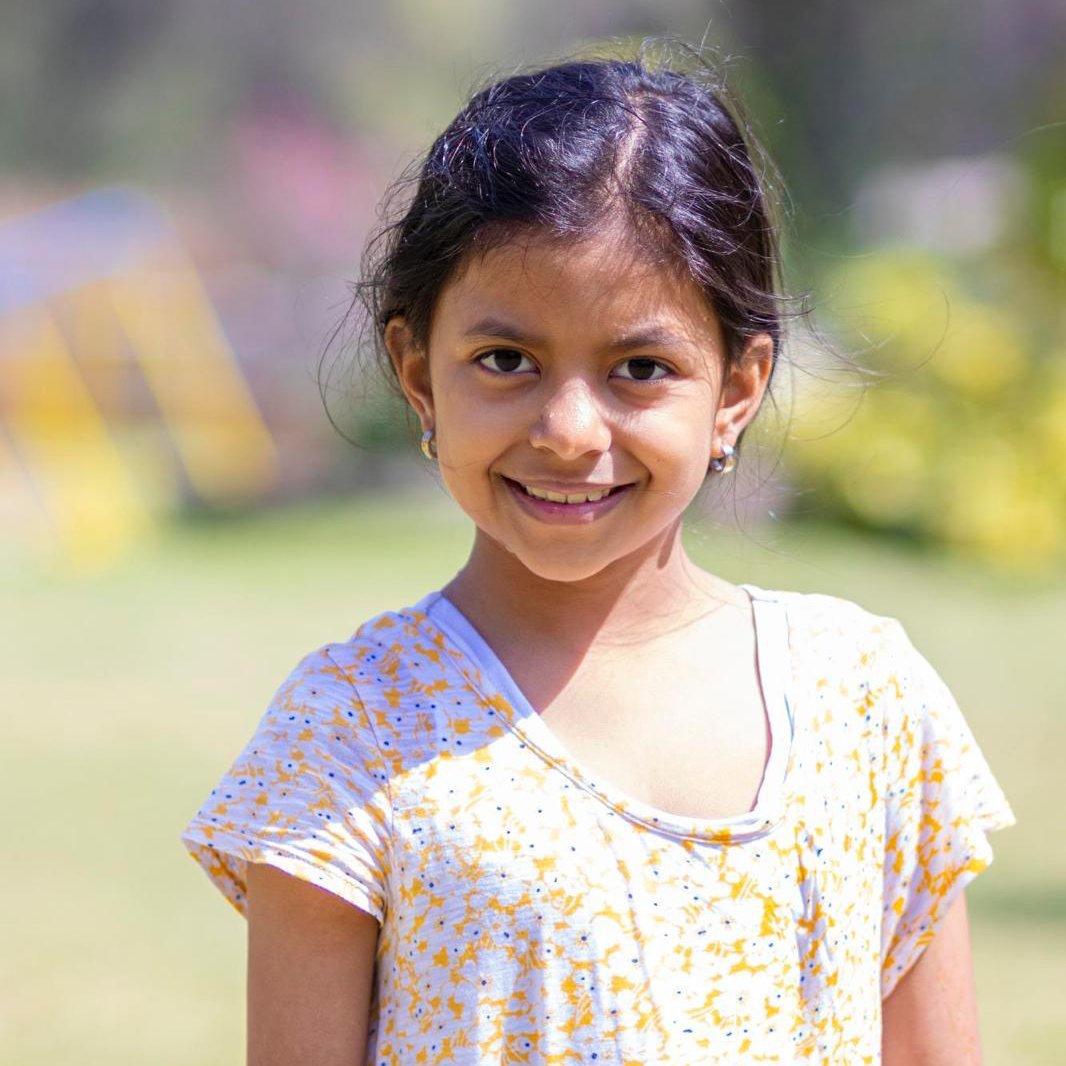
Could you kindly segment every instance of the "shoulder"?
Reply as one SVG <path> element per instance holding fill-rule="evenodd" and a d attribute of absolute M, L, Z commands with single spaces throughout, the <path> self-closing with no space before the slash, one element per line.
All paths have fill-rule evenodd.
<path fill-rule="evenodd" d="M 385 611 L 364 621 L 347 639 L 325 643 L 303 654 L 277 687 L 246 749 L 246 759 L 273 765 L 275 760 L 289 775 L 300 767 L 360 767 L 380 781 L 387 777 L 387 758 L 395 749 L 396 709 L 400 693 L 410 688 L 408 676 L 411 664 L 419 660 L 418 646 L 422 641 L 419 614 L 410 610 Z"/>
<path fill-rule="evenodd" d="M 369 692 L 376 686 L 389 683 L 401 665 L 417 660 L 419 656 L 432 651 L 435 638 L 432 628 L 426 626 L 426 615 L 415 606 L 385 611 L 366 619 L 345 639 L 333 640 L 305 653 L 291 670 L 285 683 L 289 685 L 305 685 L 315 682 L 325 682 Z"/>
<path fill-rule="evenodd" d="M 346 683 L 366 699 L 386 689 L 394 689 L 399 685 L 428 680 L 442 671 L 444 642 L 441 632 L 429 623 L 427 614 L 417 605 L 382 612 L 364 621 L 346 640 L 329 643 L 309 655 L 305 661 L 313 668 L 317 666 Z"/>
<path fill-rule="evenodd" d="M 364 621 L 347 639 L 324 644 L 304 656 L 281 687 L 273 703 L 274 714 L 324 720 L 347 727 L 338 734 L 364 745 L 374 744 L 397 760 L 408 749 L 422 751 L 428 738 L 435 735 L 438 712 L 454 698 L 466 696 L 469 683 L 462 673 L 462 653 L 450 645 L 422 608 L 418 605 L 382 612 Z"/>
<path fill-rule="evenodd" d="M 828 707 L 849 706 L 862 709 L 870 724 L 888 712 L 888 706 L 897 701 L 909 680 L 926 664 L 912 644 L 900 620 L 850 599 L 832 594 L 774 589 L 761 591 L 764 597 L 775 600 L 783 606 L 787 621 L 788 643 L 794 678 L 802 690 L 817 693 L 817 703 Z"/>
<path fill-rule="evenodd" d="M 420 650 L 428 641 L 421 623 L 424 617 L 412 608 L 379 613 L 366 620 L 346 639 L 331 641 L 304 653 L 283 677 L 264 715 L 262 726 L 276 730 L 290 726 L 311 725 L 313 720 L 325 718 L 337 723 L 343 720 L 349 733 L 360 728 L 373 732 L 373 716 L 369 710 L 388 702 L 389 693 L 405 680 L 413 664 L 426 657 Z"/>
<path fill-rule="evenodd" d="M 899 641 L 903 632 L 902 622 L 896 617 L 879 613 L 848 598 L 825 593 L 756 588 L 753 592 L 761 598 L 777 601 L 783 605 L 789 622 L 790 634 L 795 638 L 816 641 L 821 647 L 836 646 L 870 652 Z"/>
<path fill-rule="evenodd" d="M 849 599 L 827 594 L 773 590 L 767 594 L 786 604 L 793 655 L 803 664 L 816 687 L 832 689 L 858 702 L 865 710 L 880 717 L 885 727 L 895 732 L 946 724 L 955 729 L 961 716 L 952 692 L 926 654 L 917 647 L 899 617 L 878 613 Z"/>

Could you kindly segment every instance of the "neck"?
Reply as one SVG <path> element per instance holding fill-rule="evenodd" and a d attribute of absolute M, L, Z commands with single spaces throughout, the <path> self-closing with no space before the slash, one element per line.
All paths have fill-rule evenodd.
<path fill-rule="evenodd" d="M 644 548 L 585 578 L 572 581 L 549 580 L 529 570 L 510 552 L 478 530 L 468 563 L 442 591 L 484 635 L 494 634 L 509 644 L 523 644 L 529 641 L 591 652 L 595 647 L 647 644 L 695 621 L 724 604 L 747 604 L 744 593 L 695 565 L 683 548 L 680 519 Z"/>

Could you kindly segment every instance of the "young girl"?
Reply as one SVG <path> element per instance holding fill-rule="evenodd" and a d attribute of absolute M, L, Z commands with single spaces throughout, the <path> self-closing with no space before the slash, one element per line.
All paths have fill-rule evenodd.
<path fill-rule="evenodd" d="M 694 565 L 681 544 L 682 515 L 707 477 L 726 478 L 771 382 L 781 339 L 775 232 L 739 120 L 702 77 L 636 61 L 573 62 L 503 80 L 476 95 L 429 149 L 410 202 L 364 284 L 387 362 L 423 427 L 423 450 L 476 528 L 469 561 L 445 586 L 305 656 L 281 686 L 249 743 L 185 831 L 186 846 L 249 924 L 249 1062 L 267 1064 L 521 1064 L 978 1063 L 979 1053 L 963 888 L 992 860 L 986 833 L 1015 820 L 949 690 L 896 621 L 837 597 L 732 584 Z"/>

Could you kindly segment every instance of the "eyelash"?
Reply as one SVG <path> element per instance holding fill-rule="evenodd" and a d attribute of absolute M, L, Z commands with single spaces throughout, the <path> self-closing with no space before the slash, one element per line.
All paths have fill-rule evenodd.
<path fill-rule="evenodd" d="M 658 360 L 648 357 L 630 357 L 621 364 L 637 361 L 653 363 L 657 367 L 667 372 L 661 376 L 650 378 L 639 378 L 623 377 L 622 380 L 631 381 L 648 384 L 664 380 L 673 373 L 670 367 Z M 530 358 L 523 353 L 513 349 L 499 347 L 483 352 L 476 356 L 474 361 L 487 369 L 490 373 L 500 376 L 517 376 L 518 371 L 507 372 L 493 369 L 486 366 L 484 360 L 488 357 L 501 352 L 506 352 L 518 355 L 522 358 Z"/>

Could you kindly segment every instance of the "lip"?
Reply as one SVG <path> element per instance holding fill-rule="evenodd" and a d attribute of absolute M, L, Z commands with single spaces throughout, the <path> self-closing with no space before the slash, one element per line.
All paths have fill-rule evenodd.
<path fill-rule="evenodd" d="M 619 486 L 607 496 L 600 500 L 574 504 L 570 504 L 538 499 L 526 493 L 519 482 L 502 475 L 501 479 L 509 493 L 527 513 L 541 520 L 555 524 L 585 524 L 598 519 L 616 507 L 634 486 L 630 484 Z M 547 485 L 539 483 L 532 486 L 555 492 L 574 494 L 601 490 L 610 486 L 571 485 L 567 486 Z"/>
<path fill-rule="evenodd" d="M 606 483 L 598 484 L 594 483 L 562 482 L 550 482 L 510 478 L 510 480 L 522 485 L 545 491 L 567 494 L 584 494 L 622 487 L 623 486 Z"/>

